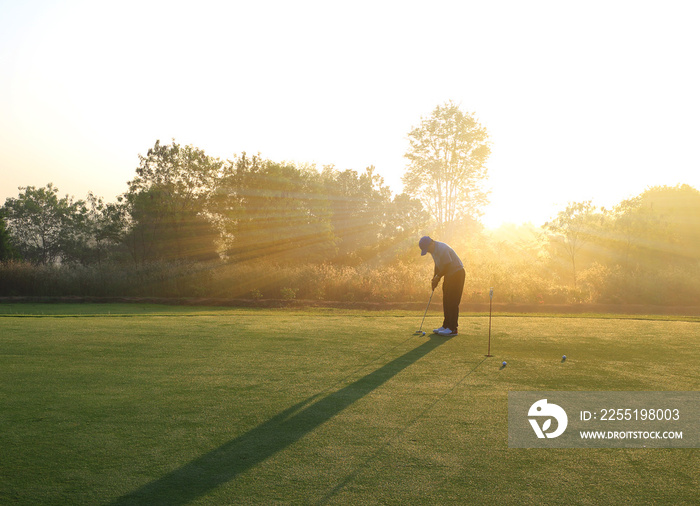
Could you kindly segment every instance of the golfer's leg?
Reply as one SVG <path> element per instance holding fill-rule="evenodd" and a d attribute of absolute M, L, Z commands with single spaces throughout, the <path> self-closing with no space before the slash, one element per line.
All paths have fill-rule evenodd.
<path fill-rule="evenodd" d="M 465 282 L 465 271 L 461 270 L 453 275 L 452 292 L 454 315 L 453 317 L 455 328 L 449 327 L 453 330 L 457 330 L 458 325 L 459 311 L 459 306 L 461 302 L 462 295 Z"/>
<path fill-rule="evenodd" d="M 458 314 L 455 310 L 455 296 L 454 275 L 446 276 L 443 281 L 443 299 L 445 318 L 444 324 L 443 326 L 453 331 L 457 331 L 457 318 Z M 457 312 L 458 310 L 458 303 L 457 305 Z"/>
<path fill-rule="evenodd" d="M 443 328 L 448 328 L 449 316 L 448 292 L 447 285 L 447 276 L 443 280 L 443 284 L 442 288 L 443 292 L 443 311 L 444 317 L 442 325 Z"/>

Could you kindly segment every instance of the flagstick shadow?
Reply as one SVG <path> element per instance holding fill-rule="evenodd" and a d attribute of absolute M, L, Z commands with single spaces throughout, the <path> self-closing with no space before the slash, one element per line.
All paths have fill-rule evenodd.
<path fill-rule="evenodd" d="M 285 449 L 357 401 L 382 385 L 400 372 L 416 362 L 450 339 L 434 337 L 429 340 L 354 382 L 322 398 L 317 394 L 279 413 L 272 418 L 229 442 L 171 472 L 159 479 L 113 501 L 112 506 L 143 504 L 154 505 L 158 504 L 177 505 L 186 504 L 204 495 Z"/>

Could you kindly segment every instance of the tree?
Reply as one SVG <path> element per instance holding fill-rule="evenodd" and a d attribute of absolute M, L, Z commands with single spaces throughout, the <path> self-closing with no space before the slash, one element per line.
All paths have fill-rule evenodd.
<path fill-rule="evenodd" d="M 670 261 L 681 263 L 688 262 L 692 264 L 697 264 L 700 254 L 700 191 L 688 185 L 679 185 L 675 187 L 659 186 L 649 188 L 639 196 L 639 207 L 657 216 L 666 236 L 666 242 L 657 241 L 654 246 L 657 250 L 657 254 Z"/>
<path fill-rule="evenodd" d="M 562 248 L 571 264 L 572 271 L 573 288 L 577 289 L 577 258 L 582 248 L 595 237 L 598 224 L 600 217 L 595 215 L 596 208 L 591 201 L 576 203 L 569 203 L 564 211 L 560 211 L 554 220 L 543 225 L 553 243 Z"/>
<path fill-rule="evenodd" d="M 330 167 L 325 168 L 322 175 L 332 214 L 331 221 L 338 248 L 337 263 L 356 264 L 371 261 L 380 261 L 392 260 L 406 251 L 409 242 L 411 250 L 415 245 L 415 238 L 422 229 L 426 227 L 429 219 L 420 201 L 404 193 L 393 197 L 390 189 L 376 172 L 374 166 L 369 166 L 362 174 L 353 170 L 337 171 Z"/>
<path fill-rule="evenodd" d="M 380 176 L 376 174 L 375 169 L 372 165 L 361 174 L 353 170 L 337 171 L 328 166 L 323 171 L 324 191 L 328 198 L 331 211 L 331 219 L 332 229 L 338 245 L 338 261 L 344 263 L 359 263 L 376 254 L 378 244 L 385 230 L 387 209 L 391 203 L 391 192 Z"/>
<path fill-rule="evenodd" d="M 244 153 L 225 168 L 225 173 L 218 183 L 212 208 L 217 222 L 224 235 L 227 257 L 236 262 L 265 259 L 280 263 L 317 262 L 332 258 L 336 251 L 330 220 L 331 213 L 320 176 L 313 167 L 298 167 L 292 164 L 274 162 L 257 156 L 249 157 Z"/>
<path fill-rule="evenodd" d="M 12 242 L 12 239 L 7 228 L 4 216 L 2 212 L 0 212 L 0 262 L 18 258 L 18 255 Z"/>
<path fill-rule="evenodd" d="M 124 227 L 115 219 L 118 204 L 105 204 L 102 199 L 89 193 L 86 201 L 67 196 L 59 198 L 57 188 L 50 183 L 45 188 L 23 187 L 18 197 L 7 199 L 4 209 L 9 225 L 8 232 L 16 246 L 14 255 L 35 263 L 48 264 L 60 261 L 64 263 L 76 262 L 84 265 L 100 262 L 107 257 L 118 244 L 120 238 L 114 231 L 116 227 Z"/>
<path fill-rule="evenodd" d="M 207 156 L 203 151 L 192 146 L 181 146 L 173 141 L 172 145 L 162 145 L 158 140 L 145 156 L 140 156 L 140 164 L 136 171 L 136 177 L 130 181 L 128 191 L 123 197 L 123 204 L 131 222 L 131 229 L 124 239 L 136 263 L 155 260 L 208 260 L 217 258 L 219 234 L 209 219 L 208 204 L 223 165 L 220 160 Z"/>
<path fill-rule="evenodd" d="M 72 197 L 58 198 L 58 189 L 51 182 L 44 188 L 37 188 L 32 186 L 20 187 L 20 193 L 17 198 L 7 198 L 4 208 L 9 230 L 18 250 L 22 257 L 34 263 L 47 264 L 66 259 L 67 244 L 74 234 L 81 213 L 80 209 L 84 204 L 83 200 L 74 201 Z"/>
<path fill-rule="evenodd" d="M 641 196 L 622 201 L 613 208 L 613 221 L 611 225 L 611 238 L 609 247 L 614 261 L 622 268 L 623 272 L 628 273 L 638 268 L 643 264 L 648 264 L 654 245 L 659 246 L 667 241 L 667 233 L 659 215 L 653 212 L 653 207 L 643 206 Z"/>
<path fill-rule="evenodd" d="M 416 239 L 428 226 L 430 217 L 419 200 L 412 198 L 405 192 L 395 196 L 388 206 L 381 236 L 380 255 L 389 261 L 399 257 L 403 260 L 418 260 L 416 253 Z"/>
<path fill-rule="evenodd" d="M 486 163 L 490 153 L 490 145 L 486 129 L 481 126 L 473 114 L 462 112 L 458 106 L 450 101 L 435 108 L 430 117 L 421 120 L 421 124 L 409 133 L 410 149 L 404 156 L 410 161 L 406 172 L 403 177 L 404 189 L 410 195 L 421 199 L 435 220 L 439 229 L 444 232 L 448 224 L 462 218 L 469 217 L 476 220 L 481 213 L 479 209 L 487 203 L 487 193 L 481 188 L 487 177 Z"/>
<path fill-rule="evenodd" d="M 64 228 L 62 252 L 64 260 L 80 263 L 84 265 L 95 264 L 99 265 L 109 258 L 115 258 L 119 247 L 123 241 L 125 224 L 122 207 L 118 204 L 105 203 L 102 198 L 95 196 L 91 191 L 87 197 L 86 201 L 79 201 L 72 215 L 69 227 Z"/>
<path fill-rule="evenodd" d="M 614 208 L 614 220 L 612 232 L 614 239 L 612 246 L 619 257 L 619 262 L 625 272 L 636 270 L 657 271 L 667 266 L 673 265 L 680 268 L 696 265 L 700 256 L 700 192 L 686 184 L 674 187 L 660 186 L 649 188 L 640 195 L 622 202 Z"/>

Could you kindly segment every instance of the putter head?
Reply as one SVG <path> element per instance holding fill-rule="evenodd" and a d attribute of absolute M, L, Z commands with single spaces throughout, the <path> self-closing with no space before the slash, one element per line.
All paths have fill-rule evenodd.
<path fill-rule="evenodd" d="M 413 334 L 416 335 L 425 335 L 425 332 L 420 330 L 418 330 Z"/>

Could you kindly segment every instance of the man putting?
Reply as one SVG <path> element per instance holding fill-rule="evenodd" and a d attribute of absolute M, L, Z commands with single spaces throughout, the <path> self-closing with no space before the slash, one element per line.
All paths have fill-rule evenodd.
<path fill-rule="evenodd" d="M 451 247 L 444 243 L 435 241 L 426 235 L 420 239 L 419 244 L 422 256 L 430 253 L 435 263 L 434 276 L 432 280 L 433 292 L 443 277 L 443 302 L 444 320 L 441 328 L 434 329 L 434 333 L 443 336 L 458 336 L 458 325 L 459 309 L 465 281 L 465 274 L 463 263 Z"/>

